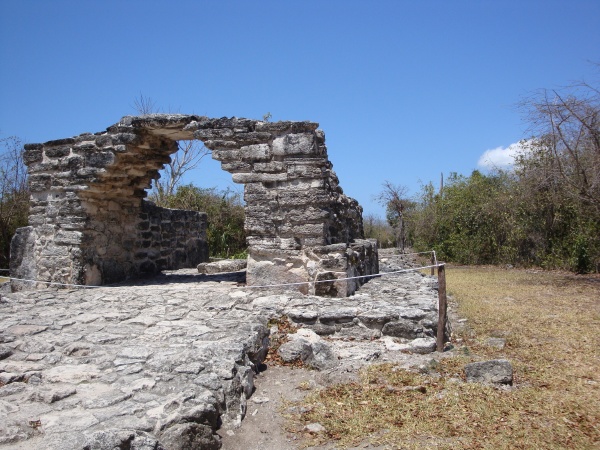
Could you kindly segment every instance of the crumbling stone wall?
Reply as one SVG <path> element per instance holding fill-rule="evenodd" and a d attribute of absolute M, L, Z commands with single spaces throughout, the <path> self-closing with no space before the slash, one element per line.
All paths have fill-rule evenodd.
<path fill-rule="evenodd" d="M 362 209 L 355 200 L 344 195 L 327 155 L 324 133 L 312 122 L 267 122 L 234 118 L 212 119 L 200 116 L 159 114 L 125 118 L 103 132 L 26 146 L 25 161 L 29 170 L 32 196 L 30 227 L 20 230 L 15 238 L 11 270 L 16 277 L 80 284 L 101 284 L 186 265 L 192 266 L 206 259 L 206 215 L 162 210 L 143 201 L 152 181 L 177 147 L 177 140 L 201 139 L 224 170 L 232 173 L 233 182 L 244 184 L 245 228 L 249 249 L 247 282 L 251 285 L 304 282 L 312 284 L 297 286 L 303 292 L 342 296 L 353 294 L 361 281 L 352 280 L 313 284 L 314 280 L 333 280 L 378 272 L 376 243 L 363 240 Z M 15 289 L 24 287 L 17 283 Z"/>

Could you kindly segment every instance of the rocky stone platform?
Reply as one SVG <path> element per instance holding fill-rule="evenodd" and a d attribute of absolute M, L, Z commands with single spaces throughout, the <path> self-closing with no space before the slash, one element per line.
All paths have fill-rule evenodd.
<path fill-rule="evenodd" d="M 270 333 L 279 333 L 275 320 L 285 316 L 300 330 L 288 340 L 313 353 L 313 367 L 335 371 L 337 366 L 377 361 L 383 351 L 426 353 L 434 350 L 437 321 L 437 295 L 435 279 L 415 272 L 373 278 L 350 298 L 325 298 L 271 289 L 254 289 L 243 286 L 244 272 L 205 276 L 192 269 L 167 273 L 136 284 L 77 290 L 44 290 L 2 295 L 0 302 L 0 449 L 44 448 L 49 449 L 216 449 L 221 447 L 219 430 L 235 427 L 244 418 L 248 398 L 253 394 L 253 379 L 266 357 Z M 396 270 L 403 264 L 382 261 L 382 271 Z"/>

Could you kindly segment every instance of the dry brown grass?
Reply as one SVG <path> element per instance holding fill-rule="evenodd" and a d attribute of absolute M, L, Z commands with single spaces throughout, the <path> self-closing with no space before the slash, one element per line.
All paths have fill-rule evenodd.
<path fill-rule="evenodd" d="M 457 356 L 432 363 L 428 374 L 407 372 L 390 365 L 373 366 L 363 372 L 359 383 L 335 386 L 310 394 L 305 400 L 306 412 L 292 418 L 292 427 L 301 428 L 304 423 L 319 422 L 326 428 L 326 433 L 308 437 L 307 445 L 334 439 L 341 448 L 365 440 L 398 448 L 573 449 L 600 448 L 600 278 L 593 276 L 584 277 L 567 274 L 479 267 L 451 268 L 446 271 L 449 292 L 458 304 L 459 315 L 468 319 L 468 325 L 454 336 Z M 464 364 L 473 360 L 508 358 L 515 368 L 515 388 L 503 390 L 477 384 L 468 384 L 461 381 Z M 491 348 L 484 342 L 490 337 L 505 337 L 508 343 L 504 349 Z"/>

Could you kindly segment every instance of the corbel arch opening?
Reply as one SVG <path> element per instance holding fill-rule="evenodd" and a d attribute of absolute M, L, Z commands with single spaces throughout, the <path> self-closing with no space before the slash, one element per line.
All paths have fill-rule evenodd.
<path fill-rule="evenodd" d="M 206 233 L 206 214 L 161 208 L 143 201 L 153 179 L 175 151 L 179 140 L 200 140 L 212 153 L 212 158 L 220 162 L 222 169 L 232 174 L 232 181 L 244 185 L 245 222 L 248 250 L 247 283 L 251 285 L 307 282 L 297 288 L 306 293 L 345 296 L 354 292 L 361 280 L 337 280 L 353 276 L 377 273 L 376 243 L 363 240 L 361 208 L 356 201 L 344 195 L 327 155 L 324 134 L 314 122 L 267 122 L 235 118 L 214 119 L 191 115 L 154 114 L 142 116 L 127 116 L 104 132 L 27 146 L 26 152 L 33 192 L 31 226 L 21 237 L 35 242 L 33 251 L 21 256 L 36 262 L 27 266 L 38 275 L 78 284 L 103 284 L 169 269 L 193 266 L 207 259 Z M 73 216 L 62 213 L 44 217 L 40 214 L 52 207 L 65 208 L 65 202 L 47 200 L 54 193 L 69 196 Z M 43 252 L 50 247 L 61 255 L 53 258 Z M 72 232 L 67 242 L 58 238 L 67 231 Z M 26 265 L 15 262 L 15 270 L 23 269 Z M 327 283 L 313 284 L 317 280 L 332 280 Z"/>

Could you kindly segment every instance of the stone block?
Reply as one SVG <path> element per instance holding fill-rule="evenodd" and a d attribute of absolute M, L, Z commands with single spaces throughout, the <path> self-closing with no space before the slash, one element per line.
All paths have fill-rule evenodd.
<path fill-rule="evenodd" d="M 43 159 L 43 147 L 29 144 L 25 144 L 25 150 L 23 153 L 23 159 L 25 164 L 29 166 L 33 165 L 35 163 L 40 163 Z"/>
<path fill-rule="evenodd" d="M 307 359 L 306 363 L 311 367 L 317 370 L 327 370 L 332 368 L 338 365 L 338 361 L 337 357 L 330 346 L 326 343 L 322 341 L 319 341 L 311 344 L 312 350 L 312 356 Z"/>
<path fill-rule="evenodd" d="M 410 342 L 409 347 L 410 351 L 420 354 L 426 354 L 434 352 L 436 349 L 436 339 L 429 337 L 425 337 L 423 338 L 417 338 Z"/>
<path fill-rule="evenodd" d="M 335 323 L 339 324 L 352 322 L 357 316 L 359 312 L 357 308 L 349 307 L 334 307 L 322 311 L 319 317 L 320 322 L 326 324 L 331 324 Z"/>
<path fill-rule="evenodd" d="M 221 129 L 201 129 L 194 132 L 194 138 L 202 140 L 224 140 L 231 139 L 234 134 L 233 130 L 225 128 Z"/>
<path fill-rule="evenodd" d="M 213 139 L 204 141 L 205 147 L 211 150 L 226 150 L 239 149 L 241 145 L 235 141 L 225 140 L 211 140 Z M 217 157 L 213 159 L 218 159 Z"/>
<path fill-rule="evenodd" d="M 292 285 L 280 287 L 283 290 L 296 290 L 306 294 L 308 291 L 308 272 L 304 265 L 300 252 L 287 252 L 279 250 L 265 249 L 262 251 L 254 251 L 249 253 L 247 266 L 246 281 L 249 286 L 281 284 L 288 284 L 292 283 Z"/>
<path fill-rule="evenodd" d="M 280 228 L 280 232 L 281 236 L 322 236 L 325 232 L 325 223 L 305 223 L 296 225 L 288 224 L 283 224 Z"/>
<path fill-rule="evenodd" d="M 237 162 L 241 161 L 242 154 L 240 150 L 212 150 L 212 158 L 219 161 L 224 162 Z"/>
<path fill-rule="evenodd" d="M 502 359 L 498 360 L 492 360 L 488 361 L 471 363 L 466 365 L 464 369 L 467 382 L 475 382 L 497 384 L 513 385 L 513 369 L 511 364 L 508 360 Z"/>
<path fill-rule="evenodd" d="M 396 319 L 398 320 L 391 321 L 385 324 L 382 329 L 382 333 L 387 336 L 398 337 L 400 338 L 411 339 L 411 340 L 416 338 L 421 337 L 422 329 L 412 321 L 405 319 Z"/>
<path fill-rule="evenodd" d="M 240 152 L 243 161 L 249 162 L 262 161 L 267 161 L 271 159 L 271 147 L 267 144 L 255 144 L 253 145 L 245 146 L 241 147 Z"/>
<path fill-rule="evenodd" d="M 387 323 L 399 317 L 391 311 L 371 310 L 359 314 L 358 317 L 359 321 L 363 323 L 367 327 L 373 329 L 381 330 Z"/>
<path fill-rule="evenodd" d="M 58 231 L 55 236 L 54 240 L 55 244 L 60 245 L 76 245 L 80 244 L 83 236 L 81 232 L 77 231 Z"/>
<path fill-rule="evenodd" d="M 308 360 L 311 356 L 312 352 L 311 346 L 309 342 L 301 338 L 297 338 L 289 341 L 285 343 L 280 346 L 277 352 L 284 362 L 290 363 L 299 360 L 304 361 Z"/>
<path fill-rule="evenodd" d="M 323 168 L 325 160 L 320 160 L 316 161 L 311 161 L 307 163 L 299 163 L 288 164 L 287 168 L 287 172 L 290 179 L 301 178 L 324 178 L 327 174 L 325 166 Z"/>
<path fill-rule="evenodd" d="M 245 162 L 236 161 L 234 162 L 221 162 L 221 168 L 226 171 L 232 173 L 251 172 L 253 168 L 252 164 Z"/>
<path fill-rule="evenodd" d="M 282 162 L 278 161 L 272 161 L 267 163 L 262 162 L 258 162 L 253 164 L 253 170 L 256 172 L 264 172 L 271 173 L 286 172 L 286 164 Z"/>
<path fill-rule="evenodd" d="M 57 158 L 67 156 L 70 154 L 71 148 L 69 147 L 55 147 L 53 148 L 47 148 L 44 153 L 48 158 Z"/>
<path fill-rule="evenodd" d="M 207 274 L 211 274 L 229 272 L 235 272 L 240 271 L 245 269 L 247 265 L 247 259 L 233 259 L 231 260 L 224 260 L 207 263 L 200 263 L 197 267 L 199 273 Z"/>
<path fill-rule="evenodd" d="M 161 437 L 160 444 L 152 446 L 144 447 L 145 448 L 177 450 L 197 449 L 216 450 L 221 449 L 221 444 L 220 437 L 216 434 L 214 434 L 210 426 L 202 424 L 190 422 L 186 422 L 172 425 L 164 431 Z"/>
<path fill-rule="evenodd" d="M 243 133 L 235 133 L 234 140 L 243 145 L 247 145 L 267 143 L 272 139 L 272 134 L 267 132 L 250 132 L 246 133 L 242 132 Z"/>
<path fill-rule="evenodd" d="M 92 167 L 98 167 L 102 168 L 114 163 L 115 159 L 115 155 L 111 152 L 97 152 L 86 155 L 85 160 L 86 165 Z"/>
<path fill-rule="evenodd" d="M 273 140 L 272 149 L 274 156 L 299 156 L 301 155 L 311 157 L 318 156 L 318 149 L 315 142 L 315 138 L 314 134 L 303 133 L 301 134 L 288 134 L 278 137 Z"/>
<path fill-rule="evenodd" d="M 234 173 L 232 176 L 232 180 L 237 183 L 255 183 L 259 182 L 264 183 L 269 183 L 283 181 L 287 180 L 287 173 Z"/>
<path fill-rule="evenodd" d="M 52 175 L 43 173 L 34 173 L 29 175 L 29 187 L 32 192 L 39 192 L 49 190 L 52 184 Z"/>
<path fill-rule="evenodd" d="M 302 122 L 282 121 L 278 122 L 266 122 L 258 121 L 255 125 L 256 131 L 260 131 L 280 134 L 287 133 L 299 133 L 315 131 L 319 125 L 318 123 L 310 122 L 306 121 Z"/>

